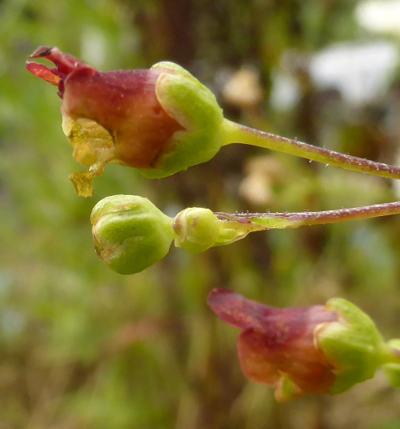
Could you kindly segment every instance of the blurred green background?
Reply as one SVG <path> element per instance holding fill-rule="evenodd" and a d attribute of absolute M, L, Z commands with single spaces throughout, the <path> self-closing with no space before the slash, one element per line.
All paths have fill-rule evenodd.
<path fill-rule="evenodd" d="M 249 383 L 241 373 L 236 354 L 237 331 L 214 318 L 206 304 L 207 293 L 214 287 L 230 288 L 248 297 L 278 306 L 321 304 L 334 295 L 351 299 L 371 315 L 387 338 L 400 337 L 400 289 L 399 285 L 400 225 L 399 217 L 255 234 L 236 244 L 193 256 L 174 248 L 165 260 L 139 274 L 125 277 L 112 272 L 95 257 L 88 218 L 94 203 L 108 195 L 120 193 L 145 195 L 171 216 L 187 206 L 202 206 L 221 211 L 250 210 L 256 211 L 319 210 L 398 200 L 400 188 L 391 181 L 348 172 L 245 146 L 228 146 L 210 162 L 163 180 L 145 180 L 131 169 L 111 164 L 95 183 L 95 197 L 87 200 L 77 197 L 67 175 L 79 168 L 71 156 L 71 148 L 61 129 L 60 101 L 53 87 L 29 74 L 23 65 L 28 55 L 39 45 L 55 46 L 104 71 L 119 68 L 146 68 L 165 58 L 182 64 L 213 90 L 229 118 L 255 127 L 371 159 L 399 164 L 400 124 L 400 10 L 399 1 L 291 0 L 69 0 L 48 1 L 0 0 L 0 240 L 0 428 L 175 429 L 346 428 L 388 429 L 400 428 L 400 392 L 389 388 L 382 374 L 338 397 L 306 397 L 287 404 L 276 404 L 270 387 Z"/>

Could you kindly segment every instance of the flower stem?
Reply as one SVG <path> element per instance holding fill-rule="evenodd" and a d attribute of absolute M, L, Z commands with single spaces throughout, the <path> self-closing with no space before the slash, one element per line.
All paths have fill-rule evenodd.
<path fill-rule="evenodd" d="M 232 214 L 220 212 L 216 213 L 217 217 L 221 220 L 243 224 L 261 225 L 265 230 L 274 229 L 296 228 L 302 226 L 306 226 L 333 223 L 356 220 L 366 219 L 396 214 L 400 214 L 400 202 L 385 203 L 345 209 L 311 212 L 273 213 L 244 213 Z"/>
<path fill-rule="evenodd" d="M 283 137 L 244 126 L 225 119 L 224 123 L 225 141 L 224 145 L 238 143 L 261 147 L 276 151 L 285 153 L 326 164 L 357 172 L 362 172 L 387 178 L 400 179 L 400 168 L 383 163 L 377 162 L 333 151 L 315 146 L 296 140 Z"/>

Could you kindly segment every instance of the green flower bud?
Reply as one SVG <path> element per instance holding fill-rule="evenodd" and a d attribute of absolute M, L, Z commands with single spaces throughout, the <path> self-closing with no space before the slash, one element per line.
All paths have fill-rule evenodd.
<path fill-rule="evenodd" d="M 188 208 L 183 210 L 177 214 L 173 221 L 173 227 L 175 234 L 175 246 L 180 247 L 192 253 L 199 253 L 205 251 L 211 247 L 227 245 L 243 238 L 252 231 L 262 229 L 256 224 L 248 222 L 241 223 L 220 218 L 208 208 Z"/>
<path fill-rule="evenodd" d="M 178 213 L 173 222 L 173 228 L 176 235 L 175 240 L 175 246 L 180 247 L 192 253 L 200 253 L 214 246 L 219 234 L 219 222 L 216 216 L 211 210 L 203 208 L 188 208 Z"/>
<path fill-rule="evenodd" d="M 91 215 L 92 230 L 96 251 L 101 259 L 113 270 L 122 274 L 127 274 L 139 272 L 165 257 L 168 252 L 174 236 L 170 218 L 164 214 L 146 198 L 128 195 L 114 195 L 106 198 L 98 202 L 93 209 Z"/>

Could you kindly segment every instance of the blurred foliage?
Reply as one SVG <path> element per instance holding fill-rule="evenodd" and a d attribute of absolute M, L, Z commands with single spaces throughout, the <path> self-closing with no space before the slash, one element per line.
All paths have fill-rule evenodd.
<path fill-rule="evenodd" d="M 308 74 L 307 61 L 312 55 L 335 42 L 373 40 L 375 36 L 358 27 L 352 14 L 357 1 L 248 0 L 244 2 L 225 0 L 72 0 L 48 1 L 4 0 L 0 2 L 0 217 L 1 261 L 0 272 L 0 428 L 76 428 L 117 429 L 134 428 L 221 429 L 300 428 L 400 428 L 399 392 L 390 389 L 380 376 L 339 397 L 304 398 L 282 406 L 275 403 L 270 388 L 247 382 L 241 373 L 234 349 L 238 332 L 216 320 L 206 306 L 207 293 L 214 287 L 224 287 L 273 305 L 311 305 L 335 296 L 347 297 L 370 314 L 387 337 L 399 336 L 400 317 L 399 256 L 400 219 L 394 218 L 256 234 L 237 244 L 191 256 L 175 248 L 164 261 L 142 273 L 125 277 L 112 272 L 95 257 L 88 218 L 94 202 L 110 194 L 123 193 L 145 195 L 170 215 L 188 206 L 204 206 L 216 210 L 318 210 L 395 200 L 397 191 L 389 181 L 341 171 L 244 146 L 224 148 L 213 161 L 167 179 L 146 181 L 133 170 L 111 165 L 96 183 L 96 196 L 90 200 L 78 199 L 67 177 L 76 167 L 60 125 L 59 101 L 55 89 L 25 72 L 24 60 L 39 45 L 54 45 L 103 70 L 146 67 L 164 58 L 183 64 L 217 93 L 228 117 L 248 125 L 364 156 L 395 163 L 398 158 L 398 120 L 400 74 L 394 76 L 387 92 L 372 103 L 350 107 L 337 91 L 317 88 Z M 263 93 L 259 105 L 243 107 L 224 102 L 223 89 L 230 75 L 246 65 L 258 72 Z M 297 103 L 281 112 L 270 103 L 274 77 L 283 70 L 285 62 L 300 90 Z M 253 157 L 272 159 L 277 168 L 261 170 L 260 195 L 269 195 L 268 200 L 250 198 L 240 185 L 252 172 Z"/>

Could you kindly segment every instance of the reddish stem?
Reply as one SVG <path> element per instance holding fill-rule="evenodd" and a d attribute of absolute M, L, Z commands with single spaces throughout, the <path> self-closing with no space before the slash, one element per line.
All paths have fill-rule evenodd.
<path fill-rule="evenodd" d="M 383 163 L 369 160 L 350 155 L 337 152 L 309 144 L 293 139 L 286 138 L 281 136 L 251 128 L 245 126 L 225 119 L 224 125 L 225 135 L 225 144 L 239 143 L 266 148 L 271 150 L 285 153 L 315 161 L 356 172 L 361 172 L 382 177 L 396 179 L 400 179 L 400 168 Z"/>
<path fill-rule="evenodd" d="M 400 214 L 400 201 L 395 202 L 386 203 L 352 208 L 312 212 L 307 211 L 303 212 L 281 213 L 246 213 L 230 214 L 221 212 L 216 214 L 222 220 L 236 221 L 240 223 L 255 223 L 266 227 L 264 229 L 285 228 L 295 228 L 300 226 L 324 224 L 356 220 L 366 219 L 389 215 Z M 280 224 L 279 221 L 285 221 Z M 274 222 L 278 221 L 274 226 Z"/>

